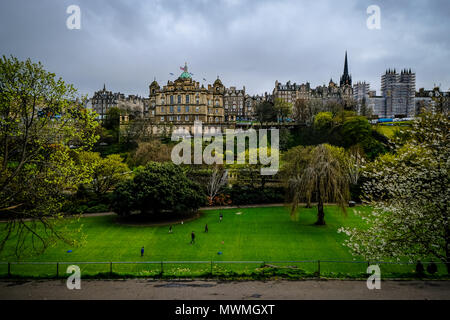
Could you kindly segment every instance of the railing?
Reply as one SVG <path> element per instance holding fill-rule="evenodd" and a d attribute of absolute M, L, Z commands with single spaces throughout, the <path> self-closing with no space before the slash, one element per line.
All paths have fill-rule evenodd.
<path fill-rule="evenodd" d="M 152 277 L 193 277 L 236 276 L 286 276 L 296 278 L 320 277 L 349 278 L 362 277 L 366 275 L 368 265 L 379 265 L 382 277 L 388 278 L 414 275 L 416 268 L 416 262 L 359 261 L 317 260 L 252 261 L 215 261 L 145 261 L 73 262 L 62 261 L 58 262 L 0 262 L 0 276 L 15 277 L 64 277 L 68 275 L 63 266 L 75 265 L 80 267 L 82 276 L 100 277 L 125 276 Z M 433 276 L 447 276 L 446 262 L 433 262 L 437 267 L 437 271 Z M 426 272 L 427 267 L 431 262 L 422 262 L 425 270 L 425 275 L 432 275 Z"/>

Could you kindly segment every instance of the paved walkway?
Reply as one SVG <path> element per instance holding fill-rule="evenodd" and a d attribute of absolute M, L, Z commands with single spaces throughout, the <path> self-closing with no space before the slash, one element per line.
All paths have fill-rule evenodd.
<path fill-rule="evenodd" d="M 153 299 L 188 300 L 192 299 L 207 300 L 219 299 L 224 300 L 262 300 L 266 299 L 281 300 L 322 299 L 332 300 L 351 299 L 379 299 L 422 300 L 426 299 L 437 300 L 450 300 L 450 281 L 382 281 L 380 290 L 368 290 L 365 281 L 337 280 L 320 281 L 316 280 L 296 281 L 247 281 L 243 282 L 195 281 L 155 281 L 140 279 L 130 280 L 81 280 L 81 290 L 71 290 L 67 289 L 65 280 L 15 281 L 0 281 L 0 300 L 15 299 L 97 299 L 105 300 L 116 299 L 129 299 L 138 300 Z"/>

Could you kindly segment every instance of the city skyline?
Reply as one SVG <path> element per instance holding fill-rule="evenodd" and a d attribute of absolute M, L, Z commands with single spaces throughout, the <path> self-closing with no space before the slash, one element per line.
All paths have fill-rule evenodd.
<path fill-rule="evenodd" d="M 305 3 L 294 1 L 178 1 L 95 1 L 53 1 L 27 2 L 22 0 L 0 4 L 2 54 L 41 61 L 45 67 L 90 96 L 105 85 L 109 90 L 148 97 L 148 86 L 155 77 L 160 84 L 177 78 L 180 65 L 187 61 L 195 80 L 211 84 L 218 76 L 226 86 L 244 87 L 250 95 L 272 91 L 275 81 L 303 83 L 309 82 L 313 88 L 325 84 L 332 78 L 337 83 L 342 74 L 344 52 L 348 52 L 348 66 L 353 82 L 366 81 L 379 95 L 381 83 L 380 78 L 387 68 L 413 69 L 417 75 L 416 88 L 430 89 L 436 84 L 446 91 L 450 88 L 450 41 L 446 35 L 449 23 L 446 17 L 450 4 L 444 1 L 435 1 L 432 6 L 425 1 L 397 1 L 393 3 L 385 1 L 347 1 L 337 6 L 331 2 Z M 72 4 L 79 5 L 81 12 L 81 30 L 66 29 L 67 7 Z M 366 27 L 367 7 L 374 4 L 381 9 L 381 30 L 371 30 Z"/>

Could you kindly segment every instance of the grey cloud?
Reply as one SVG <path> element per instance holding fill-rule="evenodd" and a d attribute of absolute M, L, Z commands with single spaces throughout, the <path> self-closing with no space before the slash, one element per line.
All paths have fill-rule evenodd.
<path fill-rule="evenodd" d="M 448 33 L 450 5 L 448 1 L 383 1 L 371 0 L 338 2 L 334 1 L 256 0 L 252 1 L 226 0 L 121 1 L 55 0 L 31 1 L 20 0 L 0 3 L 0 53 L 42 61 L 48 69 L 56 73 L 79 88 L 81 92 L 91 94 L 105 83 L 109 89 L 130 94 L 148 95 L 148 85 L 155 76 L 161 84 L 173 78 L 169 73 L 179 74 L 179 66 L 187 61 L 196 81 L 205 78 L 211 83 L 219 74 L 225 85 L 245 86 L 250 94 L 271 92 L 275 81 L 309 82 L 314 86 L 328 82 L 331 77 L 336 81 L 342 72 L 344 53 L 348 49 L 350 68 L 354 81 L 365 80 L 370 82 L 372 88 L 379 90 L 380 76 L 387 67 L 412 68 L 417 74 L 417 87 L 429 87 L 441 83 L 444 90 L 450 88 L 449 41 Z M 66 8 L 71 4 L 79 4 L 82 14 L 82 30 L 68 30 L 65 26 Z M 366 25 L 366 7 L 375 3 L 381 7 L 381 30 L 367 30 Z"/>

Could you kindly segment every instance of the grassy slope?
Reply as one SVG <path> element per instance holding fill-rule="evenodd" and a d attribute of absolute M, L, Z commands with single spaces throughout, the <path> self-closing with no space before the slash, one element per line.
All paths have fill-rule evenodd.
<path fill-rule="evenodd" d="M 291 218 L 287 209 L 282 207 L 249 208 L 221 210 L 224 216 L 223 222 L 219 223 L 219 210 L 206 211 L 199 219 L 174 226 L 172 235 L 168 233 L 168 227 L 128 226 L 117 224 L 114 216 L 88 217 L 82 218 L 83 231 L 87 236 L 87 242 L 83 247 L 71 248 L 64 244 L 48 249 L 42 256 L 25 259 L 29 261 L 158 261 L 263 261 L 286 260 L 354 260 L 347 248 L 342 245 L 345 235 L 336 233 L 340 226 L 358 226 L 362 220 L 354 214 L 354 209 L 349 209 L 346 217 L 336 206 L 329 206 L 325 209 L 327 226 L 313 226 L 316 219 L 316 208 L 308 209 L 301 208 L 296 220 Z M 321 263 L 321 273 L 338 272 L 352 274 L 364 272 L 367 264 L 351 264 Z M 55 274 L 55 266 L 13 265 L 13 273 L 30 275 L 45 274 Z M 197 272 L 209 272 L 210 265 L 174 265 L 166 265 L 163 271 L 175 274 L 189 274 Z M 130 272 L 143 274 L 160 271 L 160 265 L 119 265 L 114 266 L 114 272 Z M 239 265 L 223 264 L 214 266 L 214 270 L 251 270 L 260 265 Z M 82 273 L 109 272 L 109 265 L 82 265 Z M 0 255 L 0 261 L 16 261 L 11 255 L 12 247 L 8 246 Z M 297 267 L 310 272 L 317 271 L 317 263 L 297 263 Z M 189 244 L 191 230 L 196 232 L 196 242 L 193 246 Z M 396 270 L 410 272 L 414 267 L 406 266 Z M 140 249 L 145 245 L 145 256 L 140 258 Z M 0 274 L 6 274 L 6 268 L 4 264 L 0 269 Z M 203 233 L 206 222 L 209 227 L 209 233 Z M 357 207 L 356 210 L 370 210 L 366 207 Z M 61 267 L 60 275 L 66 271 Z M 70 248 L 73 252 L 67 253 Z M 220 250 L 223 254 L 217 255 Z"/>
<path fill-rule="evenodd" d="M 219 210 L 207 211 L 197 220 L 173 226 L 173 233 L 169 235 L 167 226 L 156 227 L 128 226 L 117 224 L 114 216 L 90 217 L 82 218 L 83 231 L 87 236 L 87 241 L 83 247 L 71 248 L 63 244 L 50 248 L 42 255 L 36 258 L 26 260 L 39 261 L 133 261 L 140 260 L 140 248 L 145 245 L 145 260 L 273 260 L 352 259 L 347 249 L 342 246 L 343 235 L 337 233 L 337 228 L 343 225 L 355 225 L 359 220 L 350 209 L 346 218 L 334 205 L 326 208 L 326 226 L 320 227 L 313 225 L 316 217 L 316 209 L 302 209 L 297 219 L 291 219 L 288 210 L 282 207 L 249 208 L 221 210 L 224 216 L 223 222 L 219 223 Z M 4 261 L 11 258 L 11 246 L 0 254 L 0 260 Z M 196 245 L 189 245 L 191 231 L 196 231 Z M 209 227 L 209 233 L 203 233 L 206 222 Z M 70 248 L 73 253 L 66 253 Z M 217 255 L 220 250 L 223 255 Z M 236 212 L 243 212 L 238 216 Z"/>

